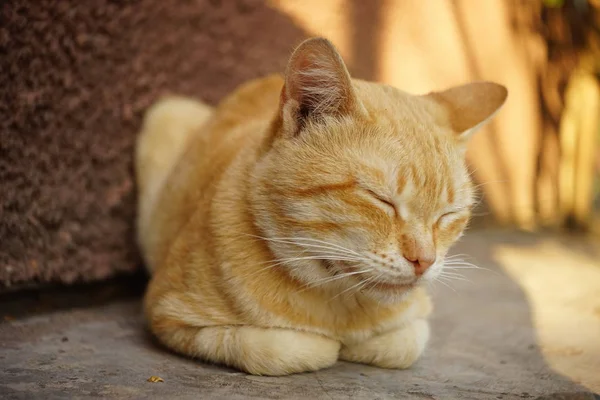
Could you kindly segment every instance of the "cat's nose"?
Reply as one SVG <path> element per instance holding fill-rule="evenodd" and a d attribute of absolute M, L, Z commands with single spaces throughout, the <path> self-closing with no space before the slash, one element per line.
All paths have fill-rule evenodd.
<path fill-rule="evenodd" d="M 423 275 L 428 268 L 435 263 L 436 259 L 436 255 L 430 255 L 425 254 L 421 255 L 414 255 L 416 256 L 408 255 L 403 256 L 412 264 L 414 269 L 415 275 L 419 277 Z"/>
<path fill-rule="evenodd" d="M 401 244 L 401 250 L 404 258 L 412 264 L 414 269 L 415 275 L 418 277 L 422 276 L 436 261 L 436 249 L 432 239 L 431 235 L 422 234 L 418 235 L 404 235 Z"/>

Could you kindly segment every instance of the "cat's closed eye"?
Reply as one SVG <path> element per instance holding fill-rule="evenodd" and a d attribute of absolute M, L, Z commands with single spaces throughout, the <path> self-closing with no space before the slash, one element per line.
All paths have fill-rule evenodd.
<path fill-rule="evenodd" d="M 459 218 L 461 212 L 457 211 L 451 211 L 443 214 L 439 217 L 437 221 L 437 225 L 440 227 L 444 227 L 449 225 L 450 223 Z"/>
<path fill-rule="evenodd" d="M 391 201 L 380 195 L 374 191 L 369 189 L 365 189 L 368 194 L 373 198 L 381 205 L 394 213 L 396 213 L 396 207 Z"/>

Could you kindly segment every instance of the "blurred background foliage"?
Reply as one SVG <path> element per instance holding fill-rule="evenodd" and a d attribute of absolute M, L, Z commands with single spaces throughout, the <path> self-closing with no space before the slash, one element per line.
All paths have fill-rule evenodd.
<path fill-rule="evenodd" d="M 548 47 L 548 68 L 542 86 L 542 98 L 546 111 L 546 117 L 552 121 L 552 126 L 548 131 L 558 130 L 561 146 L 560 172 L 558 177 L 560 221 L 568 227 L 589 229 L 598 232 L 600 205 L 600 139 L 598 79 L 600 70 L 600 0 L 545 0 L 542 12 L 543 35 Z"/>

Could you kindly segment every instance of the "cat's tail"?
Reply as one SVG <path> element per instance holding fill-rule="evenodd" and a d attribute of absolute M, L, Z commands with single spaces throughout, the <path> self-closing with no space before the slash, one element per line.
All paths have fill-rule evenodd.
<path fill-rule="evenodd" d="M 159 195 L 165 181 L 184 151 L 189 140 L 213 114 L 213 108 L 195 100 L 182 97 L 167 97 L 159 101 L 150 107 L 144 117 L 142 128 L 137 140 L 135 158 L 135 170 L 138 188 L 138 235 L 145 231 L 149 224 L 154 203 Z"/>

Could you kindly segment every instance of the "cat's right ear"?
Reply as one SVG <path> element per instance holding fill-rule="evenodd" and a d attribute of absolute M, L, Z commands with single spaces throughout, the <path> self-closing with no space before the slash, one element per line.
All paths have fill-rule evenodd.
<path fill-rule="evenodd" d="M 310 121 L 318 123 L 328 117 L 335 117 L 347 115 L 354 111 L 358 102 L 348 71 L 341 57 L 331 42 L 323 38 L 313 38 L 305 41 L 296 48 L 291 57 L 286 70 L 284 86 L 281 93 L 280 110 L 283 134 L 288 137 L 295 137 L 304 127 Z"/>
<path fill-rule="evenodd" d="M 447 122 L 457 135 L 458 141 L 462 146 L 466 146 L 467 142 L 472 135 L 484 125 L 489 122 L 500 109 L 506 101 L 508 94 L 507 89 L 502 85 L 491 82 L 474 82 L 464 85 L 453 87 L 444 91 L 431 93 L 425 96 L 434 100 L 444 108 L 446 112 Z"/>

